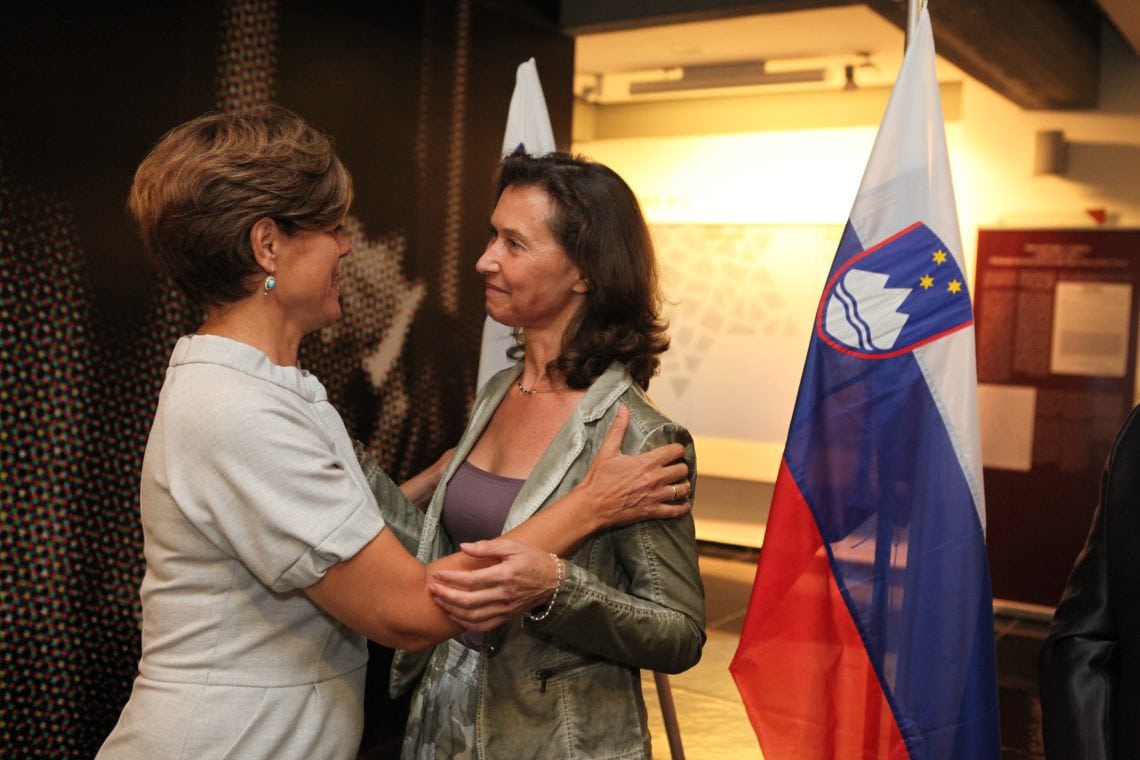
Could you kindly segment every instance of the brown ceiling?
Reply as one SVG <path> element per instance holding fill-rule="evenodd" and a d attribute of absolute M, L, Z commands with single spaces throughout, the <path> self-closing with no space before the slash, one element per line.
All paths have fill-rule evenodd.
<path fill-rule="evenodd" d="M 1140 17 L 1134 0 L 930 0 L 936 47 L 941 57 L 1020 106 L 1032 110 L 1071 110 L 1096 108 L 1098 96 L 1101 28 L 1103 20 L 1123 36 L 1135 52 L 1140 46 Z M 901 30 L 906 28 L 907 3 L 902 0 L 621 0 L 564 0 L 559 7 L 560 27 L 575 36 L 669 24 L 768 14 L 780 14 L 857 5 L 869 9 Z M 822 28 L 816 36 L 809 22 L 804 23 L 805 56 L 826 51 L 811 51 L 813 38 L 825 39 Z"/>

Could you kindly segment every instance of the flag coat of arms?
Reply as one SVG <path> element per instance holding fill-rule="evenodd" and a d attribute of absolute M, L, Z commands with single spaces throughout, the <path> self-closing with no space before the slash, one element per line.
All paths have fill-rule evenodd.
<path fill-rule="evenodd" d="M 543 155 L 555 150 L 555 141 L 534 57 L 518 66 L 516 77 L 516 84 L 509 107 L 501 155 L 506 156 L 520 148 L 532 155 Z M 511 329 L 486 316 L 484 323 L 476 388 L 481 388 L 490 377 L 511 364 L 505 353 L 513 343 Z"/>
<path fill-rule="evenodd" d="M 921 11 L 819 304 L 740 642 L 730 668 L 767 760 L 819 758 L 999 758 L 1000 749 L 992 600 L 984 533 L 984 507 L 977 413 L 973 322 L 948 163 L 929 14 Z"/>

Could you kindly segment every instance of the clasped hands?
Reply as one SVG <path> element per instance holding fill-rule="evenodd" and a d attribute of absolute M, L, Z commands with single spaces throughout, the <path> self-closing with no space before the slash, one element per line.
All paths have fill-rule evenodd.
<path fill-rule="evenodd" d="M 690 512 L 688 466 L 681 460 L 685 449 L 677 442 L 635 455 L 621 454 L 620 444 L 628 423 L 628 410 L 622 407 L 606 435 L 598 454 L 584 478 L 575 488 L 582 511 L 581 524 L 591 528 L 579 541 L 598 530 L 649 520 L 679 517 Z M 460 545 L 464 553 L 485 563 L 482 568 L 470 570 L 433 570 L 427 588 L 437 603 L 455 623 L 469 630 L 488 631 L 550 600 L 558 585 L 558 569 L 548 552 L 526 543 L 503 537 Z"/>

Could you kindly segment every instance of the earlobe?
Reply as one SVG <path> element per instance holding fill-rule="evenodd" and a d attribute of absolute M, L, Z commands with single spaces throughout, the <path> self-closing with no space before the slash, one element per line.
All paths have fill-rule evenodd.
<path fill-rule="evenodd" d="M 591 288 L 587 279 L 581 276 L 574 284 L 572 287 L 572 292 L 579 294 L 585 294 L 589 292 Z"/>

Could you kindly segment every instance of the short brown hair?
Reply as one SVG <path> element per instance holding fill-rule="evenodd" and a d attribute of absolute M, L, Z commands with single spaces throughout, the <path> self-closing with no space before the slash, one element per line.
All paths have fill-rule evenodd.
<path fill-rule="evenodd" d="M 589 283 L 584 305 L 564 335 L 560 356 L 552 363 L 572 388 L 586 388 L 615 360 L 625 364 L 633 379 L 645 389 L 658 370 L 661 355 L 669 346 L 666 321 L 662 317 L 656 260 L 652 241 L 638 201 L 626 182 L 609 167 L 582 157 L 556 152 L 537 157 L 518 152 L 505 158 L 500 165 L 496 198 L 510 185 L 539 187 L 551 198 L 555 210 L 548 221 L 552 234 Z M 522 353 L 518 345 L 508 353 L 515 359 Z"/>
<path fill-rule="evenodd" d="M 235 302 L 251 293 L 260 270 L 252 253 L 249 236 L 254 223 L 263 218 L 273 218 L 290 235 L 301 229 L 322 229 L 334 224 L 346 214 L 352 202 L 352 179 L 336 154 L 331 139 L 286 108 L 271 106 L 240 113 L 208 113 L 174 128 L 157 143 L 136 170 L 128 204 L 146 248 L 197 308 Z"/>

